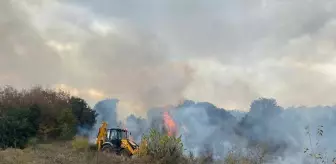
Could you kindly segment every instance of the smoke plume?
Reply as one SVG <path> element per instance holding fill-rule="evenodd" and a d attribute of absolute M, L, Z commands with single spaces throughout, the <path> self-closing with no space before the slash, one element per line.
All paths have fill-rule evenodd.
<path fill-rule="evenodd" d="M 99 102 L 94 106 L 93 110 L 95 110 L 98 115 L 97 115 L 96 119 L 96 123 L 92 129 L 88 130 L 84 127 L 80 127 L 79 132 L 82 133 L 87 133 L 89 136 L 90 143 L 91 141 L 93 144 L 96 138 L 100 127 L 102 122 L 104 121 L 108 123 L 108 128 L 116 128 L 118 125 L 117 116 L 116 112 L 117 104 L 119 100 L 115 99 L 106 99 L 108 100 L 103 100 Z"/>
<path fill-rule="evenodd" d="M 211 102 L 218 106 L 230 109 L 239 109 L 247 111 L 250 102 L 259 97 L 276 97 L 279 103 L 285 107 L 296 105 L 327 105 L 336 103 L 332 96 L 336 89 L 335 83 L 335 33 L 336 3 L 332 0 L 307 1 L 303 0 L 232 0 L 207 2 L 203 1 L 159 1 L 145 0 L 140 3 L 135 1 L 130 2 L 102 0 L 93 1 L 81 0 L 3 0 L 1 4 L 0 31 L 1 38 L 0 65 L 1 83 L 22 87 L 38 84 L 57 87 L 62 86 L 87 99 L 91 105 L 104 98 L 111 97 L 120 99 L 120 117 L 125 117 L 130 113 L 146 116 L 146 110 L 156 106 L 163 106 L 176 103 L 183 99 Z"/>
<path fill-rule="evenodd" d="M 329 153 L 327 159 L 331 160 L 333 156 L 333 148 L 336 141 L 333 136 L 336 132 L 333 127 L 336 121 L 336 107 L 321 106 L 315 107 L 298 107 L 284 108 L 278 105 L 275 99 L 260 98 L 251 103 L 250 111 L 244 114 L 245 115 L 242 119 L 238 119 L 225 109 L 221 109 L 207 102 L 196 102 L 188 100 L 174 107 L 149 110 L 148 115 L 148 119 L 137 119 L 135 115 L 130 115 L 127 120 L 127 124 L 137 142 L 140 142 L 142 134 L 147 133 L 149 128 L 161 128 L 157 126 L 162 122 L 163 116 L 163 112 L 168 111 L 177 125 L 178 136 L 182 135 L 182 140 L 187 153 L 192 152 L 196 155 L 201 155 L 205 146 L 212 150 L 215 157 L 224 158 L 232 148 L 237 148 L 244 149 L 248 148 L 252 149 L 256 147 L 261 146 L 266 153 L 266 159 L 272 163 L 306 163 L 310 161 L 309 155 L 304 153 L 305 147 L 316 153 Z M 323 131 L 323 136 L 316 135 L 319 128 Z M 307 134 L 307 129 L 310 134 Z"/>
<path fill-rule="evenodd" d="M 146 0 L 142 1 L 106 0 L 89 1 L 85 0 L 0 0 L 0 83 L 12 85 L 16 87 L 27 87 L 34 84 L 66 88 L 76 95 L 83 97 L 93 104 L 110 96 L 119 100 L 118 104 L 105 102 L 97 112 L 113 123 L 126 117 L 128 127 L 139 140 L 141 134 L 154 125 L 160 127 L 163 111 L 167 111 L 176 122 L 178 131 L 184 137 L 183 141 L 191 151 L 199 152 L 199 145 L 208 145 L 217 155 L 225 154 L 226 148 L 238 143 L 241 147 L 249 147 L 261 142 L 269 145 L 269 151 L 285 163 L 304 163 L 301 151 L 309 142 L 303 129 L 309 124 L 315 141 L 315 129 L 322 124 L 325 133 L 320 143 L 320 147 L 327 147 L 329 153 L 334 145 L 335 106 L 326 106 L 335 104 L 334 94 L 336 90 L 336 60 L 335 56 L 336 26 L 336 2 L 332 0 L 218 0 L 210 1 L 190 0 L 180 1 L 174 0 L 168 1 Z M 248 112 L 243 118 L 235 118 L 228 109 L 237 109 Z M 259 97 L 275 97 L 278 102 L 270 100 L 260 100 L 250 103 Z M 185 99 L 192 100 L 164 109 L 154 107 L 178 104 Z M 294 105 L 305 105 L 310 107 L 290 107 Z M 112 112 L 110 115 L 103 112 Z"/>

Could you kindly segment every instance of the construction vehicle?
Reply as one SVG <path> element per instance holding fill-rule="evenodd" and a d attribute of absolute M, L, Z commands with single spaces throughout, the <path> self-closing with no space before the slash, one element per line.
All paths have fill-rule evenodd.
<path fill-rule="evenodd" d="M 98 149 L 98 151 L 102 151 L 104 153 L 111 153 L 124 156 L 129 157 L 133 156 L 139 149 L 139 146 L 133 141 L 128 138 L 132 134 L 128 132 L 128 130 L 120 128 L 114 128 L 108 129 L 107 127 L 107 123 L 103 122 L 100 127 L 98 133 L 96 142 Z"/>

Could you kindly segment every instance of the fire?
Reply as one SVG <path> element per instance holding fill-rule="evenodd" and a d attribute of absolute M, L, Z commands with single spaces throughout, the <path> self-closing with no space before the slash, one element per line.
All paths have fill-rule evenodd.
<path fill-rule="evenodd" d="M 167 129 L 169 137 L 170 136 L 171 136 L 175 134 L 176 134 L 177 128 L 176 130 L 176 125 L 174 121 L 168 112 L 165 111 L 163 114 L 163 117 L 164 123 Z"/>

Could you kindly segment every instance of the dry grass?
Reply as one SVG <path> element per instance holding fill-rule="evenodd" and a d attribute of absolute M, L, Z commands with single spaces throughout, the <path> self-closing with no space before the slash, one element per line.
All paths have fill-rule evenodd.
<path fill-rule="evenodd" d="M 35 149 L 29 148 L 23 150 L 17 149 L 7 149 L 3 151 L 0 151 L 0 164 L 98 164 L 96 163 L 103 164 L 122 164 L 148 164 L 153 162 L 144 158 L 140 159 L 126 159 L 122 157 L 118 156 L 106 156 L 93 151 L 79 151 L 75 149 L 68 143 L 64 144 L 57 143 L 53 144 L 48 144 L 38 145 Z"/>
<path fill-rule="evenodd" d="M 17 149 L 7 149 L 3 151 L 0 151 L 0 164 L 167 164 L 167 161 L 163 159 L 152 159 L 149 157 L 136 157 L 129 159 L 119 156 L 107 156 L 85 148 L 87 145 L 83 138 L 76 138 L 75 141 L 63 143 L 41 144 L 23 150 Z M 260 163 L 250 157 L 244 157 L 239 154 L 235 154 L 231 153 L 225 160 L 221 161 L 213 161 L 205 160 L 202 158 L 197 158 L 185 157 L 183 161 L 179 162 L 182 164 L 207 164 L 211 163 L 230 164 L 258 164 Z"/>
<path fill-rule="evenodd" d="M 73 149 L 80 151 L 85 151 L 89 149 L 89 140 L 85 137 L 76 136 L 72 142 L 72 145 Z"/>

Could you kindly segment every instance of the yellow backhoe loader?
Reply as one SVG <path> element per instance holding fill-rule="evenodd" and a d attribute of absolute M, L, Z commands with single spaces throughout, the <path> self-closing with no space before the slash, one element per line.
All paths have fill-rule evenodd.
<path fill-rule="evenodd" d="M 108 129 L 107 127 L 107 123 L 103 122 L 100 127 L 98 133 L 97 137 L 96 142 L 98 149 L 98 151 L 101 151 L 105 153 L 113 153 L 119 155 L 121 155 L 130 157 L 132 156 L 139 150 L 139 146 L 133 141 L 129 139 L 129 137 L 130 133 L 125 129 L 118 128 L 114 128 Z"/>

